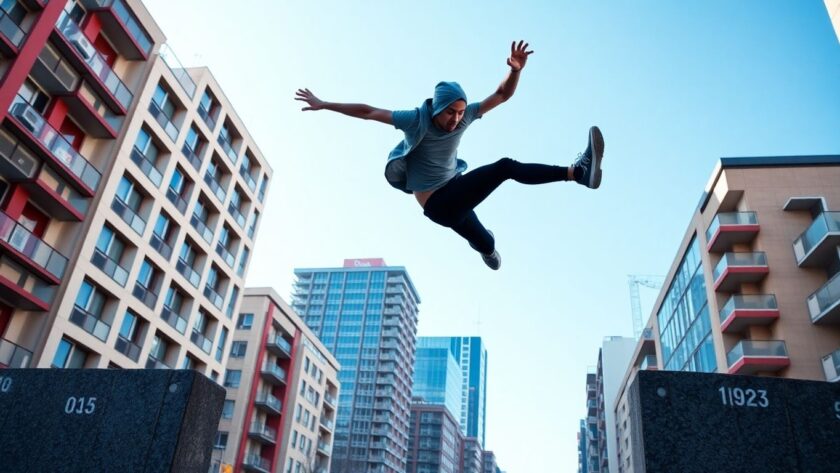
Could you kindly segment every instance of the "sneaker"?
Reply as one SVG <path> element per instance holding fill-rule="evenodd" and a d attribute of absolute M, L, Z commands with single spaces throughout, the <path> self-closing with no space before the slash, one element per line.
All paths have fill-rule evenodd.
<path fill-rule="evenodd" d="M 485 264 L 489 267 L 494 270 L 499 270 L 501 263 L 501 259 L 500 255 L 498 251 L 494 249 L 493 253 L 489 254 L 480 253 Z M 479 250 L 470 242 L 470 246 L 477 251 Z M 488 230 L 488 233 L 495 239 L 492 231 Z"/>
<path fill-rule="evenodd" d="M 601 165 L 604 149 L 604 142 L 602 134 L 597 126 L 592 126 L 589 131 L 589 138 L 588 145 L 585 151 L 578 155 L 578 159 L 573 164 L 574 167 L 580 167 L 583 171 L 580 178 L 575 180 L 580 184 L 596 190 L 600 185 L 602 176 Z"/>

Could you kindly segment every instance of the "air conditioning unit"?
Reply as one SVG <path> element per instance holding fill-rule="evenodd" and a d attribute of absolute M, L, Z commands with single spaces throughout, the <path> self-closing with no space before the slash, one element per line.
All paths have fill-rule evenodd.
<path fill-rule="evenodd" d="M 94 57 L 96 51 L 89 41 L 79 29 L 67 35 L 67 38 L 70 42 L 82 56 L 87 61 Z"/>
<path fill-rule="evenodd" d="M 28 104 L 24 103 L 18 103 L 13 106 L 12 113 L 21 123 L 21 124 L 34 134 L 37 135 L 41 130 L 44 124 L 44 118 Z"/>

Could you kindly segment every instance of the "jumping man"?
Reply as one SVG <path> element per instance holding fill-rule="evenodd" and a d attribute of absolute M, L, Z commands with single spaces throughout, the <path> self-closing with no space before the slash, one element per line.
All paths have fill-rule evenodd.
<path fill-rule="evenodd" d="M 435 88 L 433 98 L 425 100 L 417 109 L 401 111 L 391 111 L 360 104 L 323 102 L 308 89 L 298 89 L 296 99 L 307 103 L 303 111 L 327 109 L 361 119 L 377 121 L 391 125 L 404 132 L 404 139 L 391 152 L 385 168 L 385 177 L 392 186 L 407 193 L 413 193 L 418 202 L 424 209 L 424 215 L 439 225 L 451 228 L 468 241 L 471 247 L 480 253 L 485 263 L 495 271 L 501 266 L 501 257 L 496 249 L 493 234 L 483 226 L 473 210 L 503 182 L 509 179 L 529 185 L 563 181 L 573 181 L 596 190 L 600 185 L 602 174 L 600 167 L 604 149 L 604 140 L 597 126 L 589 128 L 588 144 L 585 150 L 570 167 L 519 162 L 507 157 L 464 174 L 468 164 L 457 158 L 457 149 L 462 135 L 471 123 L 510 98 L 515 92 L 520 74 L 532 52 L 528 50 L 528 43 L 512 43 L 510 56 L 506 61 L 511 70 L 495 92 L 479 103 L 468 103 L 463 89 L 456 82 L 439 82 Z"/>

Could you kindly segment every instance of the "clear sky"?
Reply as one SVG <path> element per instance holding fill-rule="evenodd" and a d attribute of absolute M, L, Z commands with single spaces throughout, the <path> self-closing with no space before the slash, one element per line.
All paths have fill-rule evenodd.
<path fill-rule="evenodd" d="M 576 432 L 584 412 L 586 368 L 595 364 L 603 336 L 632 334 L 627 274 L 665 274 L 718 157 L 840 153 L 840 47 L 822 0 L 553 1 L 503 2 L 487 1 L 275 1 L 145 0 L 183 64 L 209 66 L 275 170 L 247 281 L 248 286 L 274 286 L 282 296 L 290 294 L 294 267 L 340 266 L 344 258 L 383 257 L 389 265 L 406 267 L 422 298 L 418 335 L 481 335 L 489 351 L 487 448 L 495 451 L 501 467 L 511 473 L 577 471 Z M 459 80 L 471 100 L 479 101 L 494 91 L 504 76 L 511 40 L 526 39 L 534 49 L 514 97 L 469 127 L 458 154 L 474 167 L 508 156 L 521 160 L 568 165 L 585 146 L 587 127 L 599 124 L 606 140 L 603 184 L 597 192 L 566 183 L 535 187 L 506 183 L 476 210 L 481 220 L 495 233 L 504 264 L 495 273 L 453 232 L 427 221 L 413 198 L 390 188 L 382 176 L 386 156 L 402 135 L 387 125 L 348 118 L 328 111 L 302 113 L 293 98 L 296 88 L 307 87 L 327 101 L 365 102 L 385 109 L 411 109 L 430 96 L 436 81 Z"/>

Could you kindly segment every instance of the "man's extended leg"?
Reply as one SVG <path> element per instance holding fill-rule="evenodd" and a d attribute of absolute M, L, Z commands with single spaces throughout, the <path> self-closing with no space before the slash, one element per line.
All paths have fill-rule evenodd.
<path fill-rule="evenodd" d="M 474 211 L 469 211 L 464 219 L 451 227 L 452 229 L 469 242 L 470 246 L 481 254 L 484 261 L 491 269 L 498 270 L 501 263 L 501 258 L 498 252 L 495 248 L 495 240 L 493 234 L 482 225 Z"/>

